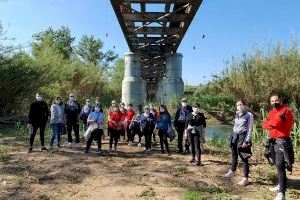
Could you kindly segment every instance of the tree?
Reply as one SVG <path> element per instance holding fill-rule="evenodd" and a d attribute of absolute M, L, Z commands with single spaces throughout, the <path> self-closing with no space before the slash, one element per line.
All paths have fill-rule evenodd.
<path fill-rule="evenodd" d="M 84 35 L 81 39 L 76 49 L 76 52 L 79 57 L 84 60 L 87 64 L 91 64 L 95 66 L 101 65 L 106 67 L 115 60 L 118 56 L 116 53 L 110 50 L 106 52 L 102 51 L 104 43 L 99 39 L 95 39 L 93 35 L 90 36 Z"/>
<path fill-rule="evenodd" d="M 33 36 L 34 42 L 33 40 L 32 47 L 33 53 L 36 57 L 43 49 L 50 47 L 57 51 L 62 55 L 64 59 L 69 59 L 73 52 L 72 42 L 73 43 L 76 37 L 72 37 L 70 31 L 68 27 L 63 26 L 59 30 L 55 30 L 50 27 L 45 31 L 38 33 L 34 35 Z"/>

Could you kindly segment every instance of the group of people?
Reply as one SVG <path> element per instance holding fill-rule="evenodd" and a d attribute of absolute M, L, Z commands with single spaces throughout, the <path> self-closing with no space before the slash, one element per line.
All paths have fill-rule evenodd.
<path fill-rule="evenodd" d="M 206 120 L 204 114 L 200 112 L 200 105 L 196 103 L 191 106 L 188 105 L 187 101 L 184 97 L 181 101 L 181 105 L 177 110 L 173 120 L 165 105 L 160 105 L 158 111 L 151 105 L 139 106 L 135 111 L 132 104 L 117 103 L 114 99 L 107 113 L 107 134 L 109 137 L 109 152 L 110 154 L 117 150 L 118 143 L 122 136 L 124 140 L 127 138 L 128 145 L 132 147 L 136 134 L 138 137 L 138 147 L 142 146 L 141 142 L 143 136 L 145 143 L 145 153 L 151 153 L 153 143 L 156 142 L 156 133 L 158 133 L 162 155 L 166 151 L 169 156 L 170 154 L 168 139 L 172 137 L 172 121 L 177 133 L 177 153 L 187 152 L 191 151 L 192 157 L 189 162 L 201 167 L 201 149 L 200 144 L 205 142 Z M 47 104 L 43 100 L 41 93 L 37 93 L 35 102 L 30 107 L 28 128 L 30 128 L 30 145 L 27 153 L 32 153 L 34 139 L 38 128 L 40 131 L 41 151 L 47 150 L 44 144 L 44 132 L 50 114 L 51 135 L 50 146 L 52 147 L 56 137 L 58 142 L 57 146 L 61 148 L 61 134 L 65 126 L 68 134 L 68 147 L 80 147 L 79 122 L 82 119 L 85 134 L 86 144 L 85 153 L 88 153 L 93 140 L 97 141 L 99 154 L 102 150 L 101 141 L 104 135 L 104 126 L 106 122 L 101 102 L 98 96 L 94 106 L 89 99 L 86 99 L 85 105 L 81 109 L 80 105 L 76 100 L 74 93 L 69 93 L 69 100 L 63 107 L 61 97 L 56 97 L 52 104 L 49 112 Z M 271 164 L 275 164 L 278 172 L 278 186 L 269 190 L 279 192 L 274 200 L 280 200 L 285 199 L 286 183 L 286 168 L 292 170 L 293 158 L 293 150 L 290 135 L 293 122 L 293 115 L 291 110 L 288 106 L 283 104 L 282 97 L 276 93 L 270 96 L 270 103 L 273 108 L 268 114 L 267 119 L 261 126 L 269 132 L 269 138 L 267 142 L 266 156 Z M 238 184 L 244 186 L 249 185 L 249 159 L 252 155 L 251 146 L 251 137 L 254 119 L 253 114 L 247 110 L 246 104 L 244 100 L 237 100 L 235 113 L 233 130 L 228 143 L 232 153 L 231 169 L 225 175 L 226 179 L 234 176 L 238 163 L 238 157 L 240 157 L 243 163 L 243 178 Z M 75 143 L 73 143 L 72 136 L 72 129 L 75 134 Z"/>

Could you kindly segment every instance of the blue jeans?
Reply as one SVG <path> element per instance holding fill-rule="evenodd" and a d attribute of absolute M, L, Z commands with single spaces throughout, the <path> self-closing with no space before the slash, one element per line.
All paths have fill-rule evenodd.
<path fill-rule="evenodd" d="M 53 123 L 55 124 L 51 124 L 51 138 L 50 145 L 52 146 L 54 142 L 56 135 L 57 137 L 58 145 L 60 144 L 61 138 L 62 127 L 62 123 Z"/>

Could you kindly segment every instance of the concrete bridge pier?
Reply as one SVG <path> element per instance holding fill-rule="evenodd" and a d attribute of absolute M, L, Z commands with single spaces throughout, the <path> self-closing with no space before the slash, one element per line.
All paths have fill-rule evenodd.
<path fill-rule="evenodd" d="M 143 104 L 143 100 L 144 101 L 146 96 L 146 92 L 145 81 L 141 79 L 141 72 L 142 68 L 141 63 L 141 55 L 137 54 L 131 52 L 126 54 L 125 54 L 124 58 L 125 62 L 125 69 L 124 78 L 122 82 L 122 100 L 125 104 L 130 103 L 132 103 L 135 108 L 139 105 Z"/>
<path fill-rule="evenodd" d="M 163 94 L 163 101 L 165 104 L 169 101 L 171 97 L 176 96 L 180 98 L 184 95 L 184 83 L 182 79 L 182 59 L 183 55 L 179 53 L 174 53 L 176 54 L 171 54 L 167 56 L 166 63 L 166 77 L 163 82 L 163 88 L 162 86 Z"/>

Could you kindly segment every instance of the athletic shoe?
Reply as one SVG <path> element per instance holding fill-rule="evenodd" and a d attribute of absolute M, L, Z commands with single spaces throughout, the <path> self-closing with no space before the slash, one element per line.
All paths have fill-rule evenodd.
<path fill-rule="evenodd" d="M 250 183 L 249 182 L 247 178 L 243 178 L 239 183 L 238 181 L 238 185 L 246 187 L 244 186 L 246 186 Z"/>
<path fill-rule="evenodd" d="M 142 144 L 140 143 L 138 143 L 138 147 L 142 147 Z"/>
<path fill-rule="evenodd" d="M 62 147 L 59 143 L 57 146 L 58 148 L 62 148 Z"/>
<path fill-rule="evenodd" d="M 285 200 L 285 197 L 283 193 L 279 192 L 274 200 Z"/>
<path fill-rule="evenodd" d="M 27 153 L 32 153 L 33 149 L 32 147 L 29 147 Z"/>
<path fill-rule="evenodd" d="M 236 173 L 231 170 L 228 170 L 230 171 L 226 174 L 225 175 L 226 178 L 232 178 L 235 174 Z"/>
<path fill-rule="evenodd" d="M 48 151 L 46 147 L 42 147 L 41 150 L 42 152 L 47 151 Z"/>
<path fill-rule="evenodd" d="M 84 153 L 87 154 L 88 152 L 88 150 L 85 150 Z"/>
<path fill-rule="evenodd" d="M 112 149 L 109 149 L 109 155 L 112 155 L 113 154 Z"/>
<path fill-rule="evenodd" d="M 73 146 L 72 143 L 69 142 L 67 145 L 67 147 L 72 147 Z"/>
<path fill-rule="evenodd" d="M 77 148 L 81 147 L 80 146 L 80 143 L 76 143 L 74 146 Z"/>
<path fill-rule="evenodd" d="M 191 163 L 193 163 L 197 161 L 195 160 L 197 159 L 193 158 L 188 161 Z"/>
<path fill-rule="evenodd" d="M 277 187 L 270 188 L 268 189 L 272 192 L 279 192 L 279 188 L 280 190 L 279 185 L 275 186 Z"/>

